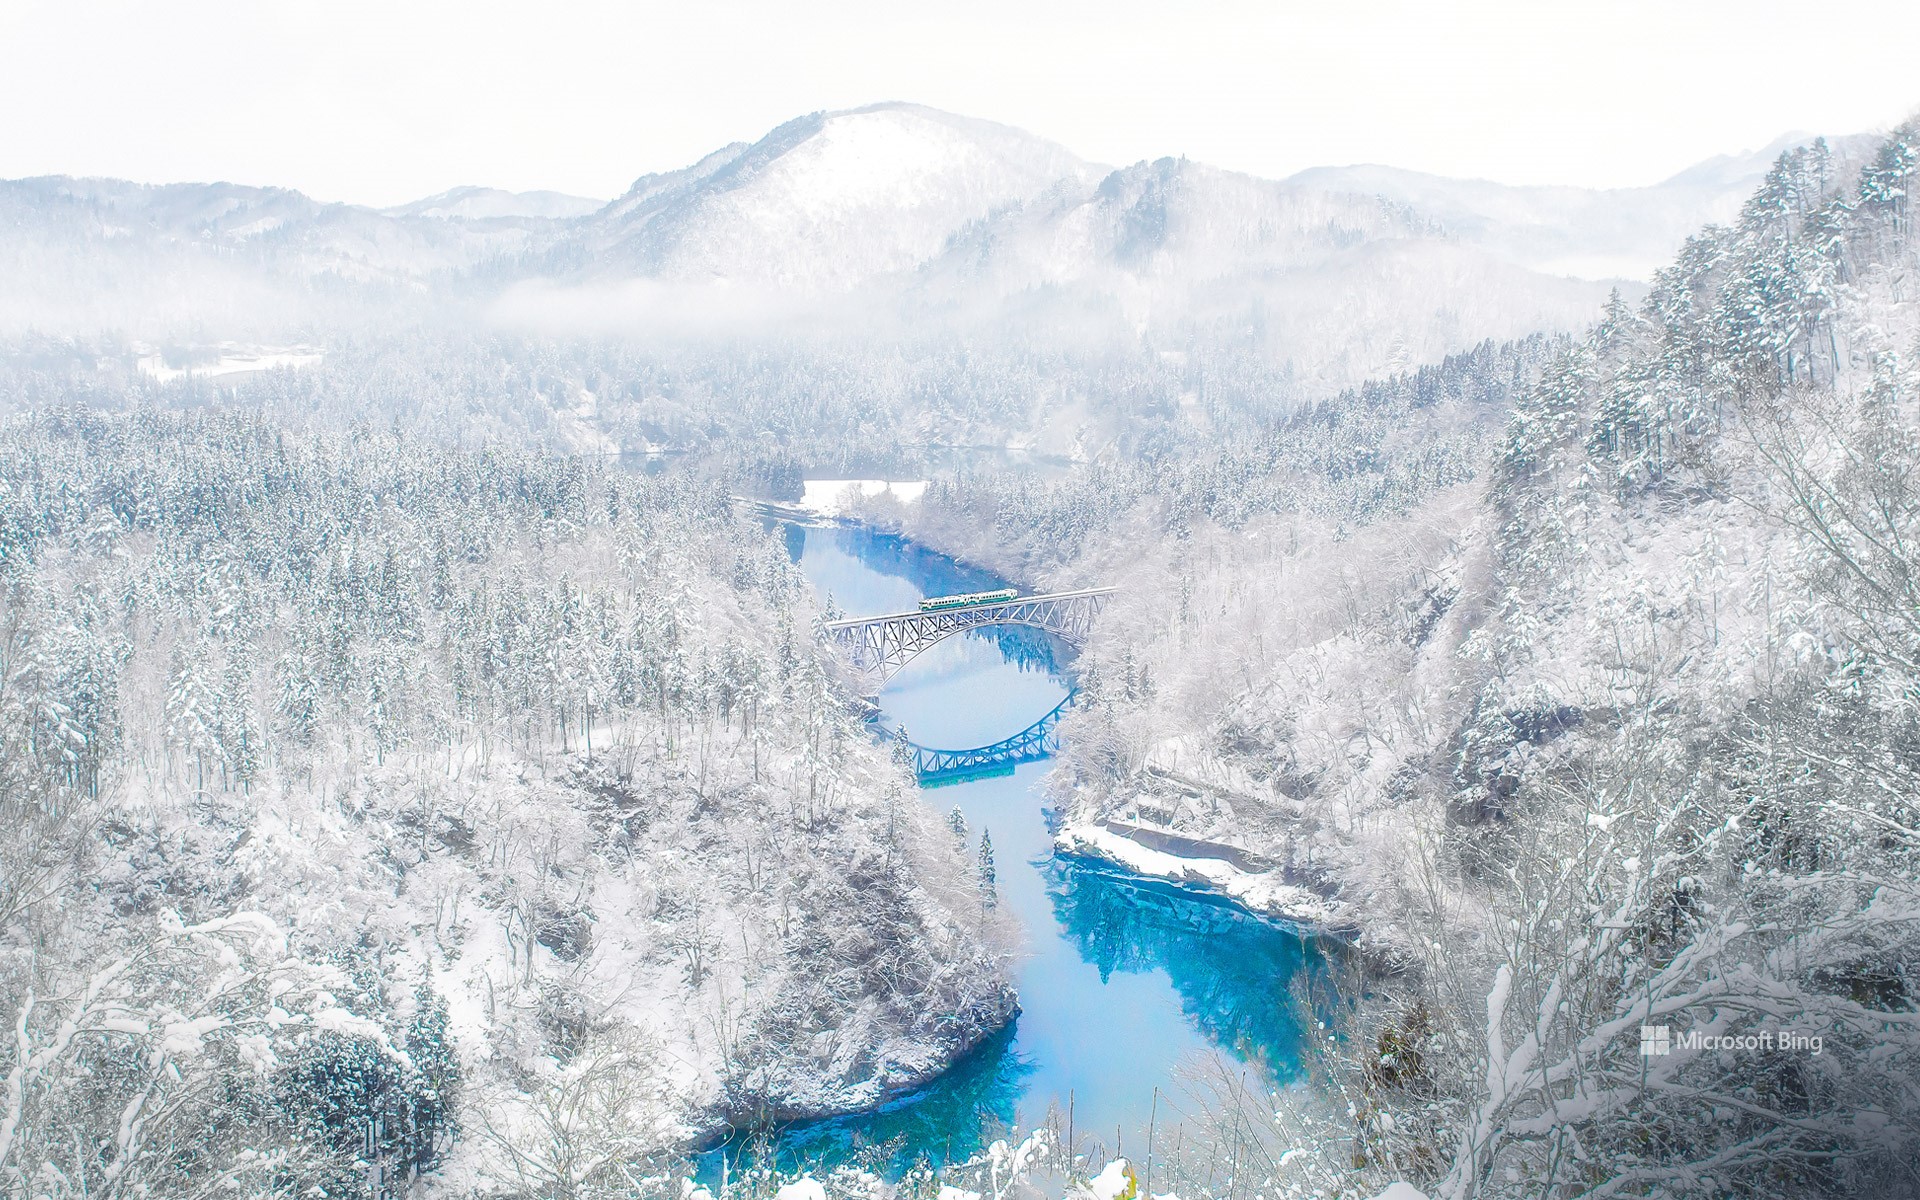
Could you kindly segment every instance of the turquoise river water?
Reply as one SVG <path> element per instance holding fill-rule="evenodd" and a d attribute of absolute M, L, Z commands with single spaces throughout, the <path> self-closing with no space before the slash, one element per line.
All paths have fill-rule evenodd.
<path fill-rule="evenodd" d="M 993 1140 L 1053 1122 L 1086 1152 L 1138 1152 L 1150 1124 L 1172 1145 L 1193 1102 L 1188 1081 L 1196 1064 L 1223 1055 L 1233 1067 L 1281 1083 L 1296 1071 L 1300 1033 L 1289 991 L 1296 974 L 1323 962 L 1314 941 L 1282 923 L 1258 919 L 1215 897 L 1127 875 L 1094 862 L 1054 854 L 1044 781 L 1050 762 L 1022 764 L 1010 774 L 922 790 L 921 798 L 941 812 L 960 808 L 973 843 L 989 832 L 995 850 L 998 904 L 1013 911 L 1024 930 L 1026 952 L 1015 972 L 1021 1010 L 1012 1025 L 927 1087 L 872 1112 L 743 1135 L 705 1158 L 708 1173 L 770 1148 L 781 1165 L 836 1164 L 857 1156 L 885 1171 L 969 1156 Z M 1035 630 L 1009 629 L 954 636 L 923 653 L 891 681 L 880 697 L 881 721 L 924 745 L 953 749 L 991 744 L 1032 724 L 1068 694 L 1072 651 Z M 999 588 L 1006 581 L 897 537 L 858 526 L 785 524 L 787 547 L 817 591 L 851 616 L 908 610 L 923 596 Z"/>

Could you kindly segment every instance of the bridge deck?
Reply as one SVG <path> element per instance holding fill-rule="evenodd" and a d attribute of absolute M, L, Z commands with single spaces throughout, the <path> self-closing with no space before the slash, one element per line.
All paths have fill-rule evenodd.
<path fill-rule="evenodd" d="M 946 637 L 993 625 L 1025 625 L 1045 630 L 1076 646 L 1090 633 L 1093 619 L 1118 588 L 1098 587 L 926 610 L 918 609 L 882 615 L 838 619 L 821 625 L 822 637 L 846 653 L 855 668 L 866 673 L 868 683 L 876 692 L 913 657 Z"/>
<path fill-rule="evenodd" d="M 856 628 L 882 622 L 927 618 L 962 613 L 972 614 L 1045 602 L 1109 596 L 1120 591 L 1117 587 L 1108 586 L 1020 596 L 1009 600 L 959 606 L 953 608 L 930 610 L 914 609 L 894 613 L 848 618 L 823 623 L 822 628 L 828 631 Z"/>

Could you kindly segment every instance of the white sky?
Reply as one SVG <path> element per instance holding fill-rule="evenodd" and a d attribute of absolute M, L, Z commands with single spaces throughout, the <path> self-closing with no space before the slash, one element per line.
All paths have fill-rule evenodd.
<path fill-rule="evenodd" d="M 1712 154 L 1753 149 L 1792 129 L 1836 133 L 1886 127 L 1920 108 L 1920 3 L 1695 2 L 1613 3 L 1321 0 L 1311 3 L 1090 0 L 732 0 L 495 2 L 476 0 L 0 0 L 0 178 L 49 173 L 110 175 L 148 181 L 221 179 L 292 186 L 324 199 L 391 204 L 467 183 L 612 197 L 643 172 L 672 168 L 806 112 L 899 98 L 1017 125 L 1114 164 L 1173 153 L 1271 177 L 1322 164 L 1373 162 L 1508 182 L 1649 183 Z"/>

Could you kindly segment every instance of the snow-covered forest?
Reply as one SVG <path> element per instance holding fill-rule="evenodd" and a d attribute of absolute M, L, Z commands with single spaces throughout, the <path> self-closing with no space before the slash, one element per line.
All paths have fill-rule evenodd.
<path fill-rule="evenodd" d="M 1088 1161 L 1051 1126 L 904 1177 L 852 1165 L 816 1182 L 759 1170 L 713 1186 L 723 1200 L 1342 1197 L 1807 1196 L 1920 1196 L 1920 245 L 1913 228 L 1920 123 L 1880 138 L 1786 139 L 1760 164 L 1722 159 L 1644 190 L 1552 194 L 1361 167 L 1270 181 L 1169 158 L 1108 169 L 1013 129 L 901 104 L 806 116 L 597 202 L 466 189 L 387 210 L 322 204 L 283 189 L 62 179 L 0 181 L 0 1134 L 0 1185 L 18 1196 L 657 1197 L 706 1200 L 691 1155 L 731 1131 L 895 1103 L 1010 1024 L 1023 931 L 995 898 L 994 839 L 938 812 L 817 634 L 831 607 L 742 499 L 797 501 L 807 482 L 882 474 L 927 485 L 848 501 L 849 514 L 1037 590 L 1119 584 L 1080 650 L 1049 793 L 1059 852 L 1198 887 L 1340 943 L 1294 999 L 1311 1041 L 1296 1085 L 1221 1076 L 1189 1101 L 1194 1122 L 1146 1163 Z M 1699 227 L 1651 278 L 1579 278 L 1567 264 L 1650 262 Z M 1684 1040 L 1764 1032 L 1766 1052 L 1723 1053 Z M 1642 1027 L 1672 1030 L 1671 1053 L 1643 1053 Z"/>
<path fill-rule="evenodd" d="M 1157 585 L 1131 588 L 1102 622 L 1082 671 L 1090 701 L 1071 716 L 1056 789 L 1069 809 L 1066 837 L 1126 860 L 1107 825 L 1163 828 L 1261 853 L 1355 933 L 1370 963 L 1369 993 L 1321 1058 L 1319 1089 L 1243 1102 L 1238 1115 L 1257 1129 L 1267 1195 L 1365 1194 L 1407 1179 L 1439 1195 L 1911 1195 L 1920 1189 L 1920 1024 L 1914 990 L 1920 943 L 1920 787 L 1914 764 L 1916 480 L 1920 338 L 1912 206 L 1920 127 L 1910 124 L 1852 164 L 1819 145 L 1785 154 L 1733 223 L 1694 236 L 1638 307 L 1618 299 L 1571 345 L 1490 348 L 1285 420 L 1261 442 L 1175 456 L 1155 469 L 1092 465 L 1044 486 L 996 475 L 937 483 L 907 526 L 1053 583 L 1130 573 Z M 1776 1037 L 1773 1054 L 1640 1053 L 1640 1026 Z"/>
<path fill-rule="evenodd" d="M 718 1121 L 857 1107 L 926 1075 L 1008 1016 L 998 937 L 970 870 L 898 765 L 872 744 L 823 670 L 785 553 L 708 487 L 614 473 L 575 459 L 417 445 L 376 430 L 302 435 L 243 414 L 99 414 L 68 408 L 13 421 L 4 436 L 4 798 L 7 839 L 0 843 L 0 974 L 11 1036 L 0 1095 L 0 1171 L 34 1195 L 257 1193 L 299 1181 L 393 1188 L 431 1168 L 442 1186 L 568 1194 L 659 1169 Z"/>

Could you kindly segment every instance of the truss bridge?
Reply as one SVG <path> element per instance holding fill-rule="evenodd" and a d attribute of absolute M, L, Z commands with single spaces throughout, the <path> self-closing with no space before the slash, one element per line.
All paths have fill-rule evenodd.
<path fill-rule="evenodd" d="M 874 695 L 918 654 L 954 634 L 995 625 L 1021 625 L 1042 629 L 1075 646 L 1083 644 L 1094 618 L 1118 588 L 1101 587 L 975 603 L 942 609 L 920 610 L 825 622 L 822 636 L 864 674 Z"/>

